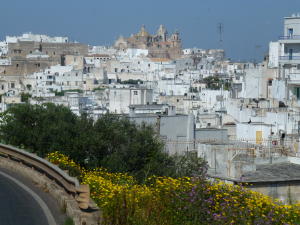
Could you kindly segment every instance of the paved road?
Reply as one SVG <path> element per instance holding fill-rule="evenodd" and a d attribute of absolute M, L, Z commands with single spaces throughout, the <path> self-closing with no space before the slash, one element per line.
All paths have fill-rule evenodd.
<path fill-rule="evenodd" d="M 41 206 L 31 194 L 19 185 L 12 180 L 0 173 L 0 225 L 47 225 L 49 224 L 46 216 Z"/>

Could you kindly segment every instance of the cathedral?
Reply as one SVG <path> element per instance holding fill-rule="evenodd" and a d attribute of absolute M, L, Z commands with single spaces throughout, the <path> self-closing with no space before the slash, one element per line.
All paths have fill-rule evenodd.
<path fill-rule="evenodd" d="M 148 56 L 152 58 L 162 58 L 177 59 L 182 55 L 181 42 L 179 35 L 179 32 L 174 32 L 169 38 L 166 28 L 161 24 L 155 35 L 151 35 L 146 31 L 145 26 L 142 26 L 140 30 L 137 34 L 132 35 L 128 38 L 121 37 L 115 42 L 114 47 L 118 49 L 136 48 L 143 49 L 148 49 Z"/>

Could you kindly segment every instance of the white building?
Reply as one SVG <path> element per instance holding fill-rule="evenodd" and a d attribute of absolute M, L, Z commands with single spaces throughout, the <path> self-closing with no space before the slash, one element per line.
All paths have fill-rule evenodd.
<path fill-rule="evenodd" d="M 114 87 L 109 89 L 109 111 L 112 113 L 118 113 L 116 114 L 125 113 L 129 113 L 129 106 L 132 105 L 144 105 L 151 104 L 153 101 L 153 93 L 152 89 L 141 88 L 127 87 Z"/>
<path fill-rule="evenodd" d="M 51 37 L 46 35 L 27 33 L 25 33 L 20 36 L 6 36 L 6 43 L 16 43 L 19 41 L 32 41 L 37 42 L 54 43 L 67 43 L 69 42 L 68 37 Z"/>
<path fill-rule="evenodd" d="M 300 95 L 300 15 L 293 15 L 290 17 L 284 17 L 284 35 L 280 37 L 279 44 L 280 44 L 279 67 L 279 79 L 285 80 L 288 88 L 286 94 L 286 99 L 299 101 L 298 102 L 299 105 Z"/>
<path fill-rule="evenodd" d="M 175 79 L 163 79 L 158 81 L 157 82 L 157 90 L 156 90 L 159 94 L 164 95 L 185 95 L 189 92 L 190 84 L 187 84 L 182 81 L 183 80 Z"/>
<path fill-rule="evenodd" d="M 270 42 L 269 45 L 269 60 L 268 67 L 271 68 L 278 68 L 279 64 L 280 45 L 279 42 Z"/>
<path fill-rule="evenodd" d="M 117 53 L 117 50 L 114 48 L 106 46 L 89 46 L 89 51 L 88 49 L 89 55 L 98 54 L 103 54 L 111 56 Z"/>
<path fill-rule="evenodd" d="M 32 94 L 36 96 L 44 96 L 54 95 L 54 92 L 59 92 L 67 90 L 79 89 L 83 89 L 86 80 L 86 76 L 84 75 L 82 70 L 74 70 L 73 66 L 69 65 L 70 66 L 64 66 L 56 65 L 58 66 L 53 66 L 44 70 L 45 71 L 37 72 L 28 76 L 24 79 L 24 83 L 26 83 L 26 87 L 28 85 L 32 86 L 31 90 Z"/>
<path fill-rule="evenodd" d="M 6 55 L 8 52 L 8 43 L 4 41 L 2 42 L 0 42 L 0 56 Z"/>

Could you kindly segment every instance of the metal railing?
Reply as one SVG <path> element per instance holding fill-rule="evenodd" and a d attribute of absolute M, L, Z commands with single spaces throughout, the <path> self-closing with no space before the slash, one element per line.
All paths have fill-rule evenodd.
<path fill-rule="evenodd" d="M 279 60 L 300 60 L 300 56 L 279 56 Z"/>
<path fill-rule="evenodd" d="M 300 35 L 291 35 L 287 36 L 279 36 L 279 39 L 282 40 L 300 40 Z"/>
<path fill-rule="evenodd" d="M 65 171 L 61 170 L 58 166 L 54 165 L 48 161 L 33 154 L 17 148 L 4 144 L 0 144 L 0 156 L 8 158 L 15 161 L 20 162 L 24 165 L 34 169 L 40 173 L 45 175 L 56 182 L 60 186 L 68 193 L 72 194 L 75 198 L 78 203 L 79 208 L 84 209 L 88 209 L 90 206 L 90 193 L 89 186 L 80 184 L 77 178 L 69 176 Z"/>

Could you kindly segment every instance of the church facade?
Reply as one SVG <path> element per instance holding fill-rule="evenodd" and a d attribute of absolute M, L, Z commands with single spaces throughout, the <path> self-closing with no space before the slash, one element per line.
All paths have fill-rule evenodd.
<path fill-rule="evenodd" d="M 148 57 L 155 58 L 162 58 L 175 59 L 179 58 L 182 54 L 181 44 L 181 40 L 179 34 L 177 31 L 169 36 L 166 28 L 161 24 L 155 35 L 151 35 L 146 31 L 145 26 L 142 26 L 139 32 L 135 34 L 128 38 L 121 37 L 115 42 L 114 47 L 118 49 L 136 48 L 143 49 L 148 49 L 149 53 L 148 52 Z"/>

